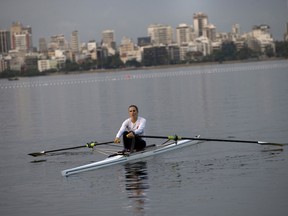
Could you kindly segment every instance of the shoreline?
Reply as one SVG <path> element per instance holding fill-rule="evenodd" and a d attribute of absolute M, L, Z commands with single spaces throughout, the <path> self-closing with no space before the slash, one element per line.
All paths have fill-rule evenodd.
<path fill-rule="evenodd" d="M 31 76 L 29 77 L 48 76 L 69 75 L 85 74 L 102 73 L 118 72 L 129 71 L 150 70 L 157 70 L 171 68 L 180 68 L 195 67 L 200 66 L 219 65 L 240 64 L 242 64 L 256 62 L 278 61 L 284 60 L 288 60 L 288 59 L 284 58 L 277 58 L 273 57 L 275 58 L 264 59 L 260 59 L 242 60 L 225 61 L 220 63 L 221 62 L 204 62 L 184 64 L 167 65 L 163 65 L 146 67 L 145 66 L 139 67 L 123 68 L 109 69 L 105 69 L 85 70 L 81 71 L 61 72 L 57 72 L 44 74 L 40 74 L 35 76 Z M 28 77 L 29 76 L 17 76 L 17 78 L 24 77 Z M 2 77 L 4 78 L 0 78 L 1 79 L 7 79 L 7 77 Z"/>
<path fill-rule="evenodd" d="M 128 71 L 150 70 L 157 70 L 169 68 L 176 68 L 191 67 L 202 66 L 215 65 L 240 64 L 256 62 L 260 62 L 275 61 L 288 60 L 288 59 L 282 58 L 270 58 L 270 59 L 250 60 L 243 60 L 225 61 L 221 63 L 217 62 L 204 62 L 185 64 L 165 65 L 146 67 L 145 66 L 139 67 L 126 68 L 108 69 L 99 69 L 82 71 L 70 72 L 59 72 L 47 74 L 47 76 L 60 75 L 86 74 L 101 73 L 117 72 Z"/>

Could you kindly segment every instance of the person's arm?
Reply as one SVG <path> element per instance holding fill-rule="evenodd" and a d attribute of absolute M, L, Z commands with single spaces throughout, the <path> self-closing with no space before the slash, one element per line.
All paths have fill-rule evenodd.
<path fill-rule="evenodd" d="M 125 120 L 122 124 L 117 134 L 115 139 L 114 140 L 115 143 L 120 143 L 121 142 L 120 138 L 125 131 L 127 126 L 127 121 L 129 120 Z"/>

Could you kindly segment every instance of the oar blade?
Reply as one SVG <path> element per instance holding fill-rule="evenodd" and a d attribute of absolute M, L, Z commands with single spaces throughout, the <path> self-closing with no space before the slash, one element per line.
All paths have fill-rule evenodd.
<path fill-rule="evenodd" d="M 41 152 L 36 152 L 27 154 L 34 157 L 42 156 L 45 155 L 45 152 L 43 151 Z"/>
<path fill-rule="evenodd" d="M 263 145 L 268 145 L 279 146 L 283 147 L 285 144 L 276 143 L 272 143 L 268 142 L 259 141 L 258 144 Z"/>

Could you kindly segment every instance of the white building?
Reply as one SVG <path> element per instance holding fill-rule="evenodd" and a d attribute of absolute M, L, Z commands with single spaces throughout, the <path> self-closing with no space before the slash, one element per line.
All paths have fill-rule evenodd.
<path fill-rule="evenodd" d="M 188 43 L 192 41 L 192 27 L 187 25 L 188 24 L 179 24 L 176 29 L 176 39 L 178 46 L 180 46 Z"/>
<path fill-rule="evenodd" d="M 55 55 L 52 59 L 52 60 L 56 60 L 57 61 L 57 65 L 60 69 L 61 68 L 64 66 L 67 59 L 66 54 L 65 56 L 65 51 L 63 50 L 55 50 Z"/>
<path fill-rule="evenodd" d="M 58 34 L 60 35 L 55 35 L 51 36 L 51 42 L 49 44 L 49 48 L 54 50 L 58 49 L 63 50 L 68 50 L 69 46 L 69 45 L 63 34 Z"/>
<path fill-rule="evenodd" d="M 153 44 L 156 45 L 168 45 L 173 43 L 173 29 L 171 26 L 159 24 L 153 24 L 148 27 L 148 36 L 150 36 Z"/>
<path fill-rule="evenodd" d="M 114 30 L 105 30 L 103 31 L 102 32 L 102 46 L 103 46 L 109 49 L 110 48 L 114 49 L 115 51 L 116 49 L 115 34 Z"/>
<path fill-rule="evenodd" d="M 90 52 L 94 50 L 97 50 L 97 45 L 96 41 L 89 41 L 87 44 L 87 48 L 89 52 L 90 50 Z"/>
<path fill-rule="evenodd" d="M 267 25 L 261 25 L 259 26 L 254 26 L 251 32 L 248 33 L 243 36 L 247 42 L 248 43 L 248 47 L 256 51 L 258 51 L 264 54 L 267 48 L 268 47 L 272 48 L 275 53 L 275 45 L 274 40 L 272 37 L 272 36 L 269 31 L 270 27 Z"/>
<path fill-rule="evenodd" d="M 193 22 L 194 30 L 196 34 L 197 37 L 199 37 L 203 35 L 204 26 L 205 28 L 208 24 L 208 16 L 205 14 L 201 12 L 197 12 L 199 13 L 194 13 L 193 18 Z"/>
<path fill-rule="evenodd" d="M 124 37 L 121 42 L 119 49 L 119 52 L 121 61 L 125 64 L 127 61 L 135 59 L 136 60 L 140 62 L 141 62 L 142 58 L 141 52 L 139 48 L 135 46 L 135 45 L 131 39 L 126 37 Z"/>
<path fill-rule="evenodd" d="M 232 27 L 232 33 L 236 35 L 240 36 L 240 25 L 238 24 L 233 24 Z"/>
<path fill-rule="evenodd" d="M 30 38 L 28 36 L 27 38 L 27 33 L 25 32 L 21 32 L 19 33 L 14 33 L 15 47 L 15 49 L 20 51 L 29 50 L 29 49 L 30 44 L 32 43 L 28 41 L 30 40 L 26 40 Z"/>
<path fill-rule="evenodd" d="M 102 31 L 102 42 L 105 44 L 109 45 L 113 42 L 115 41 L 114 30 L 106 30 Z"/>
<path fill-rule="evenodd" d="M 33 47 L 32 42 L 32 28 L 29 26 L 24 27 L 21 23 L 17 22 L 15 22 L 11 25 L 10 29 L 11 43 L 11 49 L 28 52 L 29 51 L 31 51 Z"/>
<path fill-rule="evenodd" d="M 286 32 L 284 34 L 284 41 L 288 41 L 288 23 L 286 23 Z"/>
<path fill-rule="evenodd" d="M 216 42 L 216 28 L 215 26 L 211 24 L 207 24 L 204 28 L 203 26 L 203 36 L 208 38 L 209 40 L 214 42 L 215 40 Z"/>
<path fill-rule="evenodd" d="M 87 44 L 88 57 L 89 55 L 92 60 L 97 60 L 97 44 L 95 40 L 91 41 L 90 40 Z"/>
<path fill-rule="evenodd" d="M 1 55 L 0 57 L 0 73 L 8 69 L 8 60 L 7 62 L 4 58 L 3 59 Z"/>
<path fill-rule="evenodd" d="M 187 53 L 189 53 L 194 52 L 194 53 L 198 51 L 197 49 L 197 45 L 196 42 L 190 42 L 186 44 L 183 44 L 183 45 L 179 47 L 180 60 L 182 61 L 186 61 L 187 59 Z"/>
<path fill-rule="evenodd" d="M 78 53 L 79 51 L 79 41 L 78 30 L 77 32 L 76 30 L 72 32 L 71 37 L 71 41 L 70 45 L 72 52 Z"/>
<path fill-rule="evenodd" d="M 203 55 L 204 56 L 208 55 L 212 53 L 212 46 L 211 42 L 207 37 L 203 36 L 196 38 L 197 47 L 197 51 L 201 52 Z"/>
<path fill-rule="evenodd" d="M 102 31 L 102 45 L 101 43 L 102 48 L 107 49 L 108 55 L 115 55 L 116 53 L 116 48 L 115 35 L 114 30 L 106 30 Z"/>
<path fill-rule="evenodd" d="M 38 60 L 37 65 L 38 63 L 38 70 L 41 72 L 53 69 L 57 69 L 57 60 L 52 60 L 47 59 L 43 60 Z"/>

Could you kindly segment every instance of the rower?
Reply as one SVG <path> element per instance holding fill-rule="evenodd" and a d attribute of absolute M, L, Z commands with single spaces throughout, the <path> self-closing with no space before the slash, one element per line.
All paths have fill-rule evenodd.
<path fill-rule="evenodd" d="M 116 144 L 121 142 L 120 137 L 123 136 L 123 143 L 124 147 L 123 152 L 133 152 L 134 150 L 138 151 L 143 150 L 146 146 L 146 142 L 140 137 L 138 136 L 144 135 L 144 131 L 146 122 L 146 119 L 137 115 L 139 111 L 137 105 L 129 105 L 128 110 L 129 118 L 124 121 L 121 126 L 118 132 L 114 141 Z"/>

